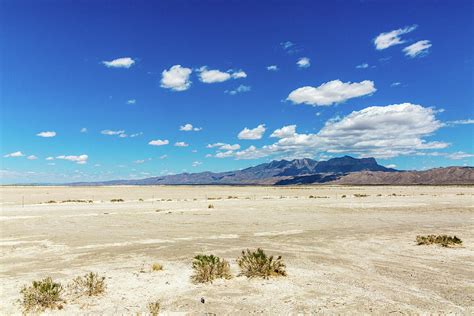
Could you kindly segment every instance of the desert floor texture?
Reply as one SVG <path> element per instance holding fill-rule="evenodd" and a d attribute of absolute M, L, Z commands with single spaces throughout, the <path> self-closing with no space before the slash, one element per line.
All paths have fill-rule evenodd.
<path fill-rule="evenodd" d="M 1 187 L 0 241 L 1 315 L 20 314 L 19 291 L 23 285 L 47 276 L 66 284 L 73 278 L 90 271 L 106 276 L 107 290 L 102 297 L 70 300 L 58 314 L 146 314 L 148 301 L 160 300 L 162 314 L 184 313 L 199 315 L 208 313 L 223 314 L 247 314 L 376 313 L 380 314 L 439 313 L 474 314 L 474 187 L 382 186 L 349 187 L 339 186 L 260 187 L 212 186 L 120 186 L 116 187 Z M 236 259 L 243 249 L 262 247 L 268 254 L 282 255 L 287 267 L 288 277 L 265 279 L 248 279 L 239 275 Z M 192 257 L 201 253 L 218 255 L 230 261 L 234 279 L 218 280 L 211 284 L 194 284 L 190 281 Z M 463 247 L 417 246 L 414 239 L 421 234 L 446 234 L 459 236 L 464 241 Z M 153 262 L 164 265 L 164 271 L 151 272 Z M 68 200 L 90 200 L 94 202 L 63 202 Z M 110 202 L 121 198 L 124 202 Z"/>

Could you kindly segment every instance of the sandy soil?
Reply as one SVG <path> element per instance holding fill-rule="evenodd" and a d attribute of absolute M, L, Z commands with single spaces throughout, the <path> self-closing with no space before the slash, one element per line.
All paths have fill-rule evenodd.
<path fill-rule="evenodd" d="M 152 300 L 160 300 L 162 313 L 219 314 L 375 313 L 389 314 L 424 313 L 474 314 L 474 187 L 348 187 L 326 186 L 300 187 L 227 187 L 223 186 L 181 187 L 1 187 L 0 244 L 1 314 L 17 314 L 21 312 L 18 301 L 20 288 L 33 280 L 49 276 L 64 283 L 91 270 L 106 276 L 107 290 L 103 297 L 70 301 L 59 314 L 146 314 L 146 304 Z M 242 249 L 262 247 L 270 254 L 282 255 L 287 267 L 288 276 L 266 280 L 237 277 L 208 284 L 195 285 L 190 282 L 192 256 L 201 253 L 213 253 L 229 260 L 234 274 L 238 274 L 236 260 Z M 455 234 L 465 242 L 461 248 L 444 248 L 437 246 L 417 246 L 413 240 L 419 234 Z M 164 265 L 162 272 L 150 272 L 151 265 L 156 262 Z M 63 203 L 44 203 L 77 199 L 93 200 L 92 203 L 69 202 Z M 110 199 L 121 199 L 125 201 L 113 203 Z"/>

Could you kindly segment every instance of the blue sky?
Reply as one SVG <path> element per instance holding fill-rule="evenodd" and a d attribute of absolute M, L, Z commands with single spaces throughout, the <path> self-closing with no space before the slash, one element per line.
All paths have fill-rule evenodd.
<path fill-rule="evenodd" d="M 375 156 L 381 164 L 402 169 L 421 169 L 453 165 L 474 165 L 473 124 L 473 1 L 115 1 L 6 1 L 0 3 L 1 87 L 1 174 L 3 183 L 56 182 L 137 178 L 183 172 L 218 171 L 237 169 L 276 159 L 309 157 L 322 160 L 347 154 L 357 157 Z"/>

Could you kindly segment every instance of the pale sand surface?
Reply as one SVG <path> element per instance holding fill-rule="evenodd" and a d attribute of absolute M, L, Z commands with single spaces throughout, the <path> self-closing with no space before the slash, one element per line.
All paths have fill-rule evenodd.
<path fill-rule="evenodd" d="M 433 313 L 474 314 L 474 187 L 394 187 L 384 186 L 354 187 L 316 186 L 310 187 L 143 186 L 137 187 L 1 187 L 0 246 L 1 315 L 21 313 L 18 302 L 21 286 L 46 275 L 65 283 L 75 277 L 91 270 L 107 276 L 107 291 L 103 297 L 69 302 L 59 314 L 128 314 L 145 313 L 147 302 L 160 299 L 163 313 L 218 314 L 376 313 L 380 314 Z M 283 256 L 289 276 L 266 280 L 241 277 L 217 281 L 212 284 L 196 285 L 190 282 L 192 256 L 201 253 L 213 253 L 229 260 L 234 274 L 238 274 L 236 260 L 242 249 L 262 247 L 269 253 Z M 417 246 L 414 241 L 417 234 L 455 234 L 465 242 L 462 248 L 444 248 L 437 246 Z M 69 199 L 88 199 L 94 203 L 43 203 L 51 200 L 60 201 Z M 162 272 L 149 272 L 154 262 L 164 264 Z M 115 198 L 125 199 L 122 203 L 109 202 Z M 367 194 L 367 197 L 354 197 L 353 194 Z M 203 305 L 199 300 L 202 296 L 207 300 Z M 326 198 L 308 198 L 312 195 Z"/>

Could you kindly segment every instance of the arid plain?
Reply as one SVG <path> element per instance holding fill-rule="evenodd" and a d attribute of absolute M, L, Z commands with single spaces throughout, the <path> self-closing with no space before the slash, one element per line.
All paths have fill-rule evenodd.
<path fill-rule="evenodd" d="M 1 294 L 0 315 L 21 314 L 20 289 L 31 282 L 48 276 L 65 284 L 75 277 L 90 271 L 106 276 L 107 289 L 101 297 L 67 300 L 63 310 L 51 312 L 61 314 L 147 314 L 147 302 L 160 300 L 162 313 L 217 314 L 379 313 L 387 314 L 426 313 L 474 314 L 474 186 L 308 186 L 286 187 L 187 186 L 51 187 L 6 187 L 1 187 L 1 272 Z M 288 276 L 266 279 L 240 277 L 236 259 L 244 248 L 254 249 L 261 246 L 268 254 L 282 255 Z M 193 284 L 190 279 L 192 258 L 200 253 L 217 255 L 229 260 L 234 277 L 229 280 L 218 280 L 210 284 Z M 463 240 L 463 247 L 418 246 L 415 241 L 416 235 L 441 234 L 456 235 Z M 151 272 L 152 263 L 161 263 L 163 271 Z M 84 200 L 88 202 L 71 202 L 67 200 Z M 124 202 L 110 202 L 121 198 Z"/>

